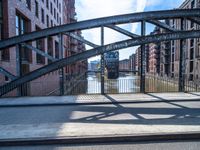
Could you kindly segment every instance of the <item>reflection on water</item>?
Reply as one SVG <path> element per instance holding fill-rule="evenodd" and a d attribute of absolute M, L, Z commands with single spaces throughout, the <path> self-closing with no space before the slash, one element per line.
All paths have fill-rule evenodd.
<path fill-rule="evenodd" d="M 121 76 L 117 79 L 105 79 L 104 87 L 105 89 L 105 93 L 134 93 L 139 92 L 139 77 L 132 74 L 123 74 L 125 75 Z M 100 93 L 101 91 L 101 84 L 100 75 L 88 75 L 87 81 L 88 85 L 87 93 L 89 94 Z"/>

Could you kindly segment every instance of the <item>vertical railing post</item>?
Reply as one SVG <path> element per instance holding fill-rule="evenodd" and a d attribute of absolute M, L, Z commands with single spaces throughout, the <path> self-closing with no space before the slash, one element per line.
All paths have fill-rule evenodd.
<path fill-rule="evenodd" d="M 21 66 L 22 68 L 22 64 L 21 53 L 20 46 L 18 43 L 16 46 L 16 73 L 17 77 L 21 77 L 22 75 L 22 69 Z M 22 96 L 23 95 L 22 90 L 22 86 L 19 86 L 17 89 L 17 96 Z"/>
<path fill-rule="evenodd" d="M 65 79 L 64 74 L 64 68 L 60 68 L 62 69 L 59 69 L 59 75 L 60 89 L 60 94 L 61 96 L 64 95 L 64 83 Z M 62 59 L 63 57 L 63 36 L 61 32 L 59 35 L 59 59 Z"/>
<path fill-rule="evenodd" d="M 145 44 L 142 44 L 141 46 L 141 50 L 140 54 L 141 56 L 141 60 L 140 64 L 141 62 L 140 75 L 140 91 L 141 93 L 145 93 L 145 63 L 146 65 L 145 58 Z M 146 30 L 146 26 L 145 21 L 142 21 L 141 24 L 141 36 L 145 36 L 146 32 L 145 34 Z"/>
<path fill-rule="evenodd" d="M 185 87 L 184 82 L 185 76 L 184 78 L 185 74 L 184 76 L 185 72 L 185 61 L 184 57 L 185 53 L 184 50 L 185 52 L 184 44 L 184 40 L 181 39 L 180 42 L 180 46 L 179 61 L 179 82 L 178 86 L 179 88 L 179 92 L 183 92 L 185 91 L 184 88 Z M 185 19 L 181 19 L 181 30 L 184 30 L 184 25 Z"/>
<path fill-rule="evenodd" d="M 104 79 L 105 81 L 104 77 L 105 73 L 104 71 L 105 65 L 104 54 L 101 54 L 101 94 L 104 94 L 105 90 L 104 92 Z M 104 44 L 104 28 L 102 25 L 101 30 L 101 46 L 105 45 Z"/>

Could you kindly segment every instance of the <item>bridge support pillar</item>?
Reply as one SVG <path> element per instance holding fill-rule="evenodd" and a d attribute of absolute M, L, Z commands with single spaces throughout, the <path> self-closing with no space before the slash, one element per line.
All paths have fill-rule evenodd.
<path fill-rule="evenodd" d="M 64 68 L 61 68 L 59 71 L 60 85 L 60 94 L 61 96 L 64 95 L 64 84 L 65 80 L 64 73 Z M 62 59 L 63 57 L 63 36 L 61 32 L 59 35 L 59 59 Z"/>
<path fill-rule="evenodd" d="M 104 72 L 105 65 L 104 54 L 101 54 L 101 94 L 105 94 L 104 88 L 104 84 L 105 78 L 104 80 L 105 70 Z M 105 45 L 104 44 L 104 28 L 102 25 L 101 30 L 101 46 Z"/>
<path fill-rule="evenodd" d="M 185 64 L 186 66 L 185 61 L 185 40 L 182 40 L 181 38 L 180 43 L 180 51 L 179 55 L 180 53 L 179 58 L 179 82 L 178 84 L 179 92 L 184 92 L 185 90 Z M 185 25 L 186 19 L 181 19 L 181 30 L 184 30 L 185 29 Z"/>
<path fill-rule="evenodd" d="M 140 91 L 141 93 L 145 93 L 145 63 L 146 65 L 145 58 L 145 44 L 141 45 L 141 50 L 140 54 L 141 56 L 141 60 L 140 64 L 141 62 L 140 75 Z M 141 36 L 145 36 L 146 32 L 145 34 L 146 30 L 146 25 L 145 21 L 142 21 L 141 24 Z"/>

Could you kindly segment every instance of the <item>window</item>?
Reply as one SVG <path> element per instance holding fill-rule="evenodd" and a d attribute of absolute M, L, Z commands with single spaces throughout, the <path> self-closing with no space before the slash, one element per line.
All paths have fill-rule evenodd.
<path fill-rule="evenodd" d="M 49 17 L 50 16 L 46 15 L 46 22 L 48 28 L 49 26 Z"/>
<path fill-rule="evenodd" d="M 57 12 L 57 23 L 59 23 L 59 14 Z"/>
<path fill-rule="evenodd" d="M 47 39 L 48 43 L 48 48 L 47 51 L 48 49 L 48 54 L 51 56 L 53 56 L 53 41 L 52 37 L 48 37 Z M 48 59 L 48 64 L 52 62 L 52 61 Z"/>
<path fill-rule="evenodd" d="M 172 64 L 172 72 L 174 72 L 174 64 Z"/>
<path fill-rule="evenodd" d="M 172 62 L 174 62 L 174 54 L 172 54 Z"/>
<path fill-rule="evenodd" d="M 53 27 L 53 20 L 51 20 L 51 27 Z"/>
<path fill-rule="evenodd" d="M 56 20 L 56 9 L 54 7 L 54 17 Z"/>
<path fill-rule="evenodd" d="M 0 21 L 0 40 L 3 39 L 3 26 L 1 18 Z"/>
<path fill-rule="evenodd" d="M 46 6 L 48 10 L 49 8 L 49 0 L 46 0 Z"/>
<path fill-rule="evenodd" d="M 194 48 L 191 48 L 190 51 L 190 59 L 193 60 L 194 58 Z"/>
<path fill-rule="evenodd" d="M 2 7 L 3 3 L 2 5 L 3 1 L 1 0 L 0 1 L 0 40 L 3 39 L 3 13 L 2 9 L 3 11 L 3 5 Z M 2 60 L 7 61 L 8 61 L 10 60 L 10 56 L 9 49 L 5 49 L 1 52 L 1 56 Z"/>
<path fill-rule="evenodd" d="M 3 16 L 3 12 L 2 9 L 3 9 L 2 4 L 2 0 L 0 0 L 0 18 L 1 20 Z"/>
<path fill-rule="evenodd" d="M 25 0 L 26 7 L 30 9 L 31 9 L 31 0 Z"/>
<path fill-rule="evenodd" d="M 193 28 L 194 28 L 194 22 L 192 21 L 190 21 L 190 27 Z"/>
<path fill-rule="evenodd" d="M 58 7 L 58 0 L 57 0 L 56 5 L 57 3 L 57 9 Z"/>
<path fill-rule="evenodd" d="M 55 58 L 59 59 L 59 43 L 55 41 Z"/>
<path fill-rule="evenodd" d="M 35 16 L 38 17 L 39 17 L 39 11 L 38 2 L 35 0 Z"/>
<path fill-rule="evenodd" d="M 61 4 L 59 2 L 59 11 L 61 14 Z"/>
<path fill-rule="evenodd" d="M 51 1 L 50 6 L 50 11 L 53 16 L 53 6 Z"/>
<path fill-rule="evenodd" d="M 195 6 L 195 1 L 193 0 L 191 3 L 191 8 L 192 10 Z"/>
<path fill-rule="evenodd" d="M 190 72 L 193 72 L 194 66 L 193 61 L 190 61 Z"/>
<path fill-rule="evenodd" d="M 16 15 L 16 35 L 19 35 L 20 28 L 19 25 L 19 17 L 20 16 Z"/>
<path fill-rule="evenodd" d="M 9 80 L 8 76 L 5 76 L 5 81 L 8 82 Z"/>
<path fill-rule="evenodd" d="M 198 44 L 197 57 L 200 57 L 200 44 Z"/>
<path fill-rule="evenodd" d="M 16 16 L 16 35 L 20 35 L 28 32 L 29 26 L 29 21 L 27 20 L 22 16 L 18 14 Z"/>
<path fill-rule="evenodd" d="M 29 32 L 30 26 L 30 21 L 26 19 L 25 18 L 25 17 L 19 14 L 16 14 L 16 35 L 21 35 Z M 21 52 L 21 56 L 24 61 L 26 61 L 31 62 L 32 58 L 32 51 L 28 49 L 20 47 Z"/>
<path fill-rule="evenodd" d="M 0 0 L 0 41 L 3 37 L 3 13 L 2 8 L 3 10 L 2 4 L 2 0 Z"/>
<path fill-rule="evenodd" d="M 36 41 L 36 48 L 42 51 L 44 51 L 45 47 L 45 43 L 44 39 L 40 39 Z M 45 58 L 42 56 L 38 54 L 36 54 L 36 63 L 41 64 L 45 64 Z M 36 26 L 36 31 L 42 30 L 40 28 Z"/>
<path fill-rule="evenodd" d="M 194 47 L 194 39 L 191 39 L 190 42 L 190 47 Z"/>
<path fill-rule="evenodd" d="M 44 22 L 44 10 L 45 9 L 41 8 L 41 20 L 43 24 Z"/>

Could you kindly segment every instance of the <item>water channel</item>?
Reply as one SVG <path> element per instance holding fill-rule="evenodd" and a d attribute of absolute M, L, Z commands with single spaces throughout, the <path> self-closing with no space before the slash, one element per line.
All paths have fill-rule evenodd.
<path fill-rule="evenodd" d="M 125 74 L 121 74 L 118 79 L 109 79 L 105 78 L 104 89 L 105 89 L 105 93 L 135 93 L 139 92 L 140 89 L 139 84 L 139 77 L 135 75 L 130 73 L 127 74 L 123 73 Z M 92 75 L 88 75 L 87 80 L 87 85 L 88 83 L 87 90 L 87 94 L 92 94 L 101 93 L 101 84 L 100 75 L 98 74 L 94 74 Z"/>

